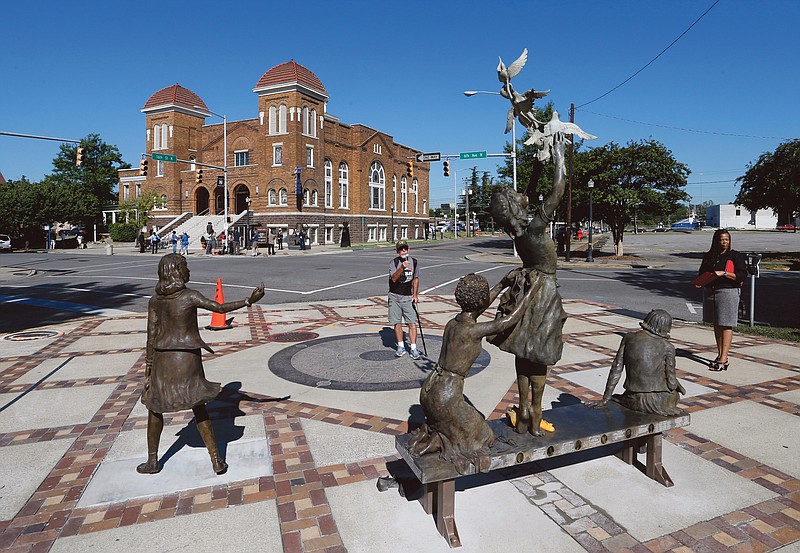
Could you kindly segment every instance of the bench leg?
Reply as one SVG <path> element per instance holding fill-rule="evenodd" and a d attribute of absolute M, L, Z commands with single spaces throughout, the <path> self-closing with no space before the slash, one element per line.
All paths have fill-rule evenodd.
<path fill-rule="evenodd" d="M 426 514 L 432 515 L 434 512 L 434 491 L 433 485 L 429 483 L 430 484 L 422 484 L 422 494 L 419 500 Z"/>
<path fill-rule="evenodd" d="M 614 454 L 626 463 L 630 465 L 634 464 L 636 457 L 636 440 L 630 440 L 623 442 L 623 448 Z"/>
<path fill-rule="evenodd" d="M 439 532 L 447 541 L 451 548 L 460 547 L 461 544 L 456 525 L 454 513 L 455 501 L 455 479 L 440 481 L 435 484 L 435 501 L 436 507 L 434 515 L 437 528 Z"/>
<path fill-rule="evenodd" d="M 646 467 L 645 473 L 648 477 L 657 481 L 666 487 L 670 487 L 675 485 L 662 465 L 662 434 L 659 433 L 647 436 Z"/>

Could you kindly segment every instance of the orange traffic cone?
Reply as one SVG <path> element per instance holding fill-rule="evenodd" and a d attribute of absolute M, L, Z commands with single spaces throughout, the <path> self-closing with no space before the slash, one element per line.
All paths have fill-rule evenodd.
<path fill-rule="evenodd" d="M 225 314 L 215 312 L 212 314 L 211 325 L 204 327 L 209 330 L 220 330 L 229 329 L 233 327 L 232 323 L 235 318 L 226 319 Z M 224 304 L 224 294 L 223 294 L 221 278 L 217 279 L 215 296 L 214 301 L 220 304 Z"/>

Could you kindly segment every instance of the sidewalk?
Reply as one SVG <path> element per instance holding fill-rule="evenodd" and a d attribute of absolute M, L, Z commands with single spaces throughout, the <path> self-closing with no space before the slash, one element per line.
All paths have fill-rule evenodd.
<path fill-rule="evenodd" d="M 341 248 L 337 243 L 328 245 L 314 245 L 307 250 L 291 249 L 284 245 L 282 250 L 275 249 L 275 255 L 281 256 L 332 253 L 340 251 L 349 251 L 356 248 Z M 106 244 L 100 243 L 89 243 L 85 249 L 73 249 L 39 250 L 37 251 L 55 254 L 86 254 L 109 255 Z M 132 242 L 113 242 L 113 255 L 152 255 L 148 246 L 144 253 L 140 253 L 138 245 Z M 164 255 L 172 252 L 171 245 L 159 247 L 158 255 Z M 189 250 L 189 257 L 205 255 L 204 251 L 196 248 Z M 259 256 L 267 256 L 267 246 L 262 244 L 259 248 Z M 239 256 L 250 255 L 250 251 L 242 248 Z M 215 255 L 214 257 L 224 258 L 227 256 Z"/>
<path fill-rule="evenodd" d="M 395 488 L 380 494 L 375 482 L 397 458 L 393 436 L 407 432 L 409 421 L 419 421 L 418 388 L 438 355 L 444 326 L 457 310 L 451 296 L 428 296 L 419 305 L 429 359 L 395 358 L 384 298 L 257 306 L 234 313 L 238 324 L 233 330 L 201 333 L 217 353 L 203 356 L 207 377 L 224 385 L 223 392 L 209 407 L 218 441 L 231 469 L 225 475 L 215 476 L 188 412 L 166 415 L 160 455 L 165 468 L 156 476 L 135 473 L 146 452 L 146 411 L 138 401 L 143 380 L 146 314 L 83 320 L 0 337 L 0 549 L 7 551 L 215 551 L 444 552 L 450 549 L 418 502 L 401 497 Z M 676 323 L 671 340 L 678 350 L 678 375 L 688 393 L 680 404 L 692 414 L 691 426 L 667 432 L 663 463 L 676 485 L 667 489 L 616 458 L 583 453 L 570 464 L 522 465 L 511 471 L 457 480 L 456 520 L 464 552 L 519 551 L 676 551 L 800 551 L 800 346 L 756 337 L 735 335 L 731 366 L 727 372 L 709 372 L 704 362 L 714 357 L 713 332 L 706 327 Z M 639 322 L 606 305 L 574 299 L 566 302 L 565 348 L 561 362 L 551 370 L 544 399 L 546 408 L 564 406 L 600 395 L 622 333 L 638 328 Z M 513 357 L 487 344 L 464 388 L 471 402 L 490 418 L 499 418 L 517 401 Z M 201 327 L 209 323 L 210 315 L 200 315 Z"/>

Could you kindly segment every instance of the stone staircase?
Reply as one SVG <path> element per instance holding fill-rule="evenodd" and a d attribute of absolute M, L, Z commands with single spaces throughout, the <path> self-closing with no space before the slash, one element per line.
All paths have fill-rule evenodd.
<path fill-rule="evenodd" d="M 197 252 L 202 248 L 200 240 L 201 236 L 206 235 L 206 226 L 210 221 L 214 229 L 214 233 L 218 236 L 224 229 L 224 215 L 200 215 L 198 216 L 192 216 L 174 229 L 180 237 L 185 231 L 189 236 L 189 250 Z M 229 214 L 231 221 L 228 226 L 230 228 L 239 222 L 239 220 L 246 216 L 246 211 L 239 214 Z M 167 239 L 171 233 L 172 229 L 169 229 L 167 234 L 161 234 L 162 239 Z"/>

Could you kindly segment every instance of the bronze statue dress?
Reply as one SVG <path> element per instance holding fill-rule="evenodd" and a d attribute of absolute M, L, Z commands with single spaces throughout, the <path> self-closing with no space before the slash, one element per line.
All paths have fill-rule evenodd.
<path fill-rule="evenodd" d="M 515 326 L 488 339 L 502 350 L 535 363 L 552 366 L 560 360 L 563 348 L 562 330 L 566 319 L 566 313 L 563 309 L 561 298 L 557 288 L 556 275 L 542 272 L 533 268 L 524 267 L 517 275 L 515 282 L 502 296 L 497 311 L 497 316 L 501 317 L 511 313 L 530 288 L 534 288 L 534 296 L 531 303 L 532 307 L 524 312 L 520 322 Z"/>
<path fill-rule="evenodd" d="M 168 295 L 153 295 L 148 306 L 148 350 L 152 352 L 152 367 L 149 379 L 142 395 L 142 403 L 155 413 L 166 413 L 190 409 L 213 399 L 217 396 L 221 388 L 220 384 L 208 381 L 205 376 L 201 358 L 201 349 L 214 352 L 200 337 L 197 318 L 197 307 L 211 310 L 219 305 L 193 289 L 186 288 Z"/>

